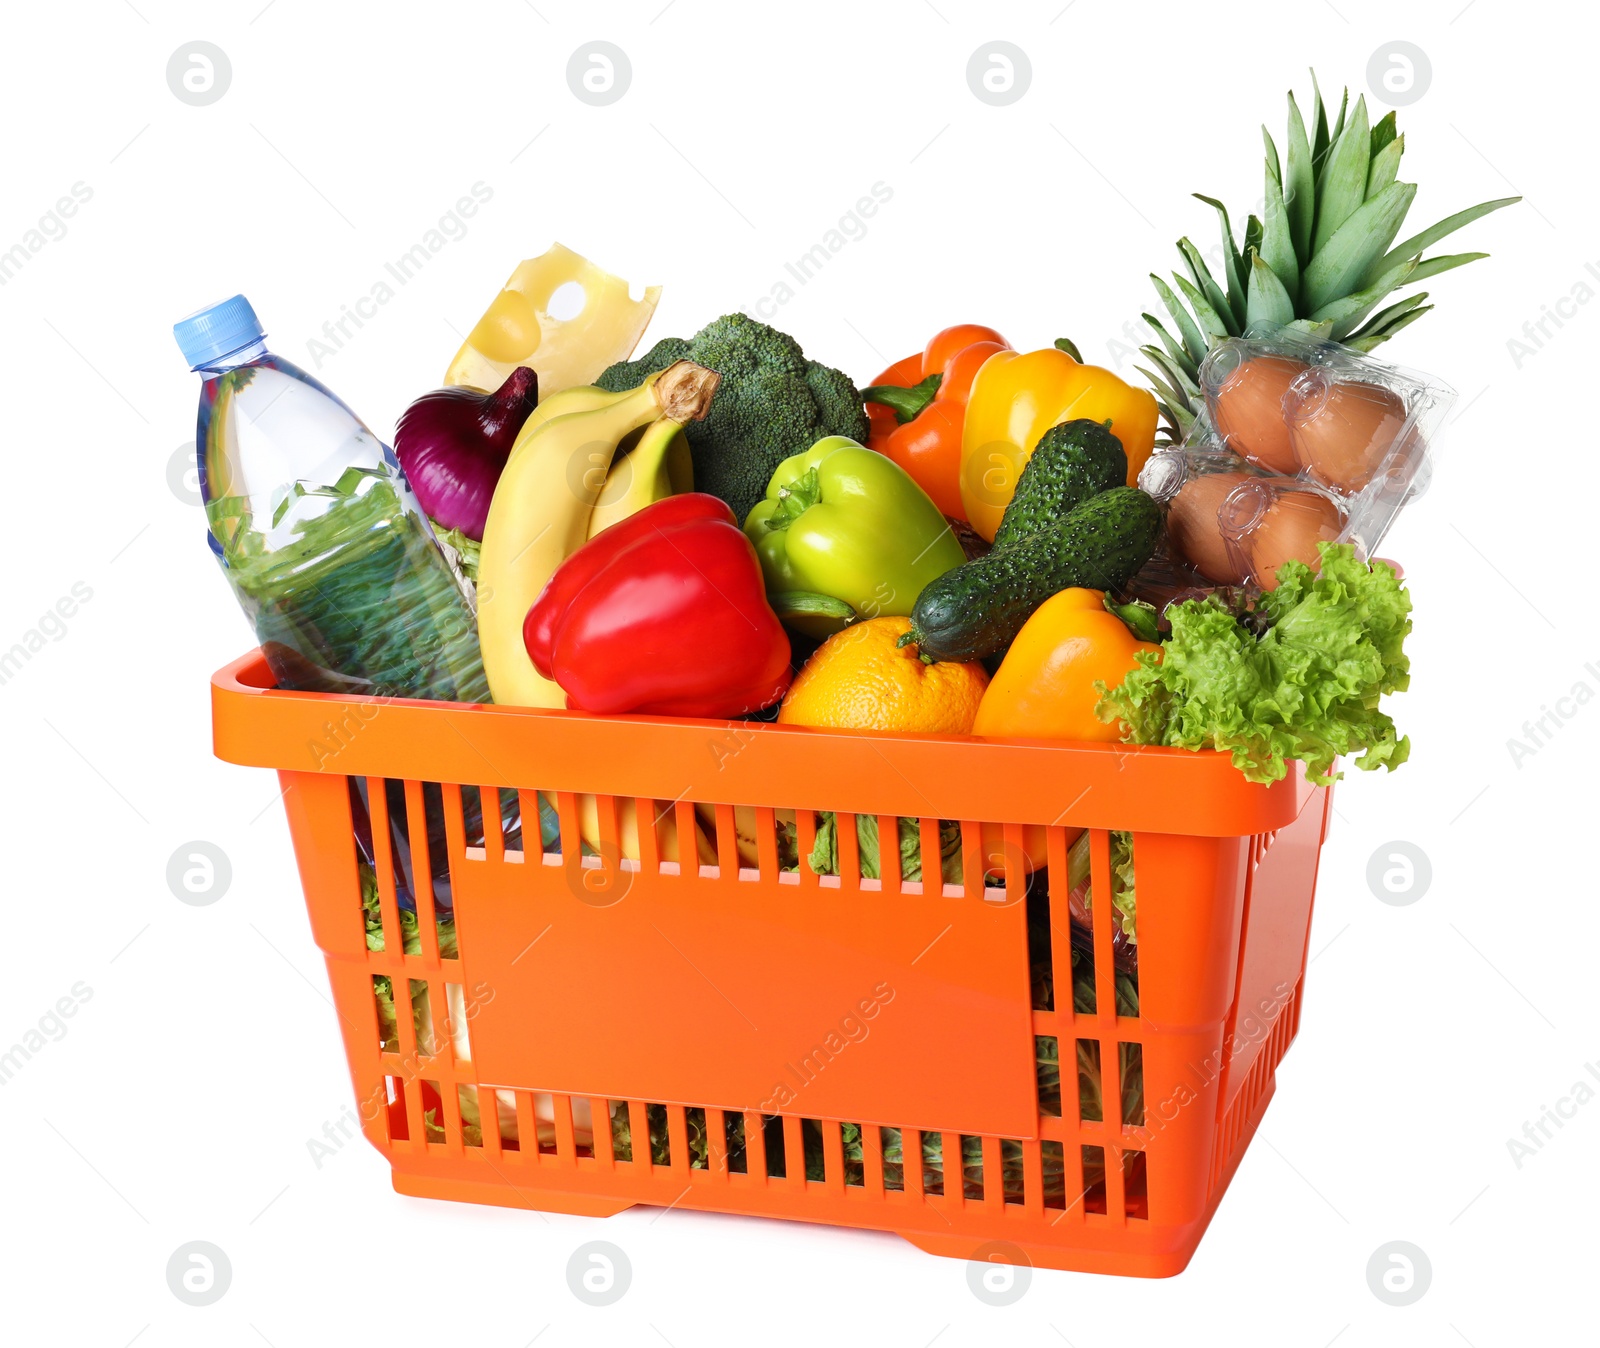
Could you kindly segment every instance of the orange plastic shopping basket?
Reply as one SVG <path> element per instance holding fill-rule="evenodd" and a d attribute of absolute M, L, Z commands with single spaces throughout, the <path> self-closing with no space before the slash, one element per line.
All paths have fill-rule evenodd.
<path fill-rule="evenodd" d="M 214 749 L 227 762 L 278 769 L 314 937 L 325 954 L 365 1133 L 407 1194 L 603 1216 L 643 1203 L 886 1229 L 933 1253 L 1158 1277 L 1186 1266 L 1272 1094 L 1276 1066 L 1296 1032 L 1313 892 L 1330 797 L 1299 772 L 1271 786 L 1250 785 L 1221 753 L 1064 743 L 1026 743 L 332 696 L 277 690 L 259 651 L 213 677 Z M 1111 895 L 1136 892 L 1136 946 L 1128 946 Z M 809 863 L 819 827 L 835 834 L 837 862 L 820 873 Z M 881 864 L 862 866 L 866 820 Z M 1088 885 L 1072 883 L 1087 838 Z"/>

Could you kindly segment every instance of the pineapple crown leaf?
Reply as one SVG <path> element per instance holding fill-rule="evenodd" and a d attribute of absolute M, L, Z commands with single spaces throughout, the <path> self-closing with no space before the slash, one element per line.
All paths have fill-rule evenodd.
<path fill-rule="evenodd" d="M 1197 368 L 1209 349 L 1208 344 L 1203 340 L 1194 320 L 1187 311 L 1178 301 L 1169 287 L 1152 272 L 1150 277 L 1164 305 L 1178 330 L 1185 351 Z"/>
<path fill-rule="evenodd" d="M 1314 69 L 1311 72 L 1314 93 L 1313 106 L 1313 170 L 1320 170 L 1321 163 L 1326 154 L 1329 143 L 1329 133 L 1326 112 Z"/>
<path fill-rule="evenodd" d="M 1312 153 L 1298 108 L 1291 93 L 1289 97 L 1289 130 L 1287 144 L 1287 179 L 1284 185 L 1284 197 L 1295 254 L 1303 262 L 1309 260 L 1312 229 L 1316 203 L 1315 177 Z"/>
<path fill-rule="evenodd" d="M 1142 353 L 1150 356 L 1154 371 L 1141 367 L 1135 367 L 1150 380 L 1163 402 L 1188 409 L 1192 399 L 1198 391 L 1196 385 L 1179 371 L 1173 369 L 1160 359 L 1160 353 L 1150 347 Z"/>
<path fill-rule="evenodd" d="M 1295 319 L 1294 306 L 1290 295 L 1273 268 L 1253 249 L 1250 255 L 1250 277 L 1247 304 L 1247 327 L 1253 329 L 1267 327 L 1283 327 Z"/>
<path fill-rule="evenodd" d="M 1360 339 L 1377 333 L 1389 331 L 1394 323 L 1404 315 L 1419 307 L 1428 297 L 1427 292 L 1419 291 L 1369 317 L 1366 322 L 1348 333 L 1346 340 Z"/>
<path fill-rule="evenodd" d="M 1230 335 L 1238 335 L 1240 331 L 1239 321 L 1242 315 L 1235 312 L 1235 298 L 1224 293 L 1212 275 L 1199 251 L 1186 236 L 1177 243 L 1194 284 L 1201 292 Z"/>
<path fill-rule="evenodd" d="M 1227 298 L 1237 324 L 1244 325 L 1246 297 L 1245 272 L 1242 258 L 1235 246 L 1231 226 L 1225 205 L 1219 200 L 1196 193 L 1196 198 L 1212 206 L 1218 213 L 1222 240 L 1223 268 L 1227 286 Z"/>
<path fill-rule="evenodd" d="M 1415 184 L 1393 183 L 1372 199 L 1362 203 L 1318 251 L 1306 269 L 1300 299 L 1302 308 L 1315 312 L 1328 303 L 1351 294 L 1392 243 L 1417 192 Z"/>
<path fill-rule="evenodd" d="M 1369 353 L 1377 346 L 1434 308 L 1432 305 L 1423 305 L 1412 309 L 1386 325 L 1382 329 L 1357 333 L 1347 340 L 1347 344 L 1358 350 Z"/>
<path fill-rule="evenodd" d="M 1196 382 L 1199 364 L 1213 345 L 1251 329 L 1294 325 L 1370 351 L 1431 309 L 1422 292 L 1393 301 L 1394 290 L 1487 256 L 1473 252 L 1425 258 L 1423 252 L 1457 229 L 1521 198 L 1501 198 L 1462 210 L 1398 244 L 1394 243 L 1418 189 L 1397 176 L 1406 143 L 1393 109 L 1371 124 L 1363 95 L 1352 103 L 1345 88 L 1332 121 L 1313 70 L 1313 94 L 1304 116 L 1292 90 L 1288 92 L 1287 136 L 1282 149 L 1263 126 L 1265 192 L 1261 214 L 1247 216 L 1240 245 L 1226 207 L 1217 197 L 1194 195 L 1216 211 L 1222 247 L 1208 258 L 1186 237 L 1177 242 L 1186 275 L 1173 273 L 1173 287 L 1152 273 L 1151 278 L 1173 327 L 1143 314 L 1161 344 L 1141 348 L 1159 375 L 1143 371 L 1156 387 L 1169 434 L 1182 432 L 1204 408 Z"/>
<path fill-rule="evenodd" d="M 1218 312 L 1196 286 L 1177 273 L 1173 273 L 1173 280 L 1184 297 L 1207 338 L 1207 349 L 1234 334 Z"/>
<path fill-rule="evenodd" d="M 1419 257 L 1424 250 L 1456 230 L 1487 214 L 1520 201 L 1520 195 L 1485 202 L 1452 215 L 1394 247 L 1385 255 L 1373 263 L 1368 273 L 1380 273 L 1400 260 Z"/>
<path fill-rule="evenodd" d="M 1316 185 L 1317 205 L 1311 248 L 1313 257 L 1363 202 L 1367 183 L 1371 144 L 1364 101 L 1362 97 L 1357 102 L 1350 122 L 1335 139 Z"/>
<path fill-rule="evenodd" d="M 1156 318 L 1146 312 L 1142 317 L 1158 336 L 1171 363 L 1182 370 L 1191 378 L 1198 378 L 1198 363 L 1192 360 L 1179 344 Z"/>
<path fill-rule="evenodd" d="M 1389 143 L 1397 138 L 1397 111 L 1392 109 L 1371 129 L 1371 154 L 1376 155 Z"/>
<path fill-rule="evenodd" d="M 1372 286 L 1345 296 L 1315 311 L 1311 317 L 1315 320 L 1331 324 L 1331 334 L 1335 340 L 1341 340 L 1361 326 L 1369 314 L 1393 291 L 1410 280 L 1416 269 L 1416 263 L 1407 261 L 1387 274 Z"/>

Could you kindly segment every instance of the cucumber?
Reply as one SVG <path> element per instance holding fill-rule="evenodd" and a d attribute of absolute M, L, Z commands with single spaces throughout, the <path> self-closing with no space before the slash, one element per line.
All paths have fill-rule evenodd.
<path fill-rule="evenodd" d="M 1125 484 L 1128 467 L 1124 449 L 1105 423 L 1079 418 L 1059 424 L 1044 433 L 1021 472 L 1011 501 L 1007 506 L 993 543 L 998 548 L 1017 542 L 1026 535 L 1055 522 L 1095 495 Z"/>
<path fill-rule="evenodd" d="M 1152 555 L 1161 521 L 1160 510 L 1150 496 L 1135 488 L 1117 487 L 1091 497 L 1065 517 L 981 558 L 949 571 L 926 586 L 918 597 L 904 644 L 916 644 L 925 658 L 936 661 L 973 661 L 983 659 L 1008 646 L 1034 611 L 1051 596 L 1072 586 L 1114 591 L 1136 573 Z"/>

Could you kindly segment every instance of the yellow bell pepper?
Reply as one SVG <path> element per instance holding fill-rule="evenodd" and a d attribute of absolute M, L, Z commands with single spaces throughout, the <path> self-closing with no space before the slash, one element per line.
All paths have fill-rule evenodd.
<path fill-rule="evenodd" d="M 1128 459 L 1128 486 L 1132 486 L 1153 449 L 1158 407 L 1150 391 L 1130 385 L 1108 370 L 1081 363 L 1063 349 L 1049 348 L 1026 353 L 999 350 L 983 364 L 973 384 L 964 422 L 960 490 L 968 521 L 981 536 L 992 542 L 1022 469 L 1042 435 L 1055 425 L 1070 419 L 1108 420 Z"/>
<path fill-rule="evenodd" d="M 1029 619 L 1012 644 L 982 698 L 973 727 L 974 735 L 1112 742 L 1123 738 L 1121 722 L 1101 722 L 1094 711 L 1101 698 L 1096 682 L 1114 689 L 1137 664 L 1138 652 L 1159 652 L 1161 647 L 1138 639 L 1118 616 L 1106 609 L 1103 591 L 1069 587 L 1046 601 Z"/>

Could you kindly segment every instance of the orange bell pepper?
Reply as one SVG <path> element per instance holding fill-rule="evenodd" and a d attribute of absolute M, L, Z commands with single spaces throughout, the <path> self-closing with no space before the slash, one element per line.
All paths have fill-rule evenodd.
<path fill-rule="evenodd" d="M 1128 459 L 1128 486 L 1137 486 L 1137 476 L 1153 449 L 1158 414 L 1155 399 L 1149 391 L 1128 384 L 1107 369 L 1080 363 L 1062 345 L 1028 353 L 1004 351 L 991 355 L 973 382 L 964 422 L 960 490 L 966 519 L 981 536 L 992 541 L 1021 471 L 1045 431 L 1068 419 L 1108 420 Z"/>
<path fill-rule="evenodd" d="M 1038 608 L 1016 637 L 981 701 L 972 733 L 991 736 L 1114 742 L 1123 738 L 1121 724 L 1100 722 L 1094 710 L 1101 697 L 1095 682 L 1114 688 L 1137 664 L 1135 657 L 1139 651 L 1160 651 L 1159 647 L 1137 639 L 1120 617 L 1106 609 L 1102 591 L 1073 587 L 1055 595 Z"/>
<path fill-rule="evenodd" d="M 867 445 L 895 461 L 917 482 L 946 517 L 964 518 L 960 487 L 963 426 L 969 393 L 980 368 L 995 352 L 1011 350 L 1003 337 L 990 327 L 960 323 L 936 334 L 921 353 L 909 356 L 886 369 L 863 394 L 872 428 Z"/>

